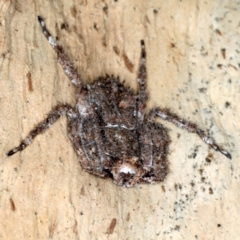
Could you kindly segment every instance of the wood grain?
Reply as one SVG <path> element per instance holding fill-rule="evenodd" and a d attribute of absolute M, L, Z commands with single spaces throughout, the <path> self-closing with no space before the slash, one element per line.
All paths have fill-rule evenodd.
<path fill-rule="evenodd" d="M 0 239 L 177 239 L 237 239 L 240 233 L 238 225 L 240 213 L 239 200 L 240 147 L 239 120 L 240 112 L 239 97 L 240 27 L 240 7 L 238 1 L 204 1 L 190 0 L 182 1 L 172 0 L 166 1 L 152 0 L 114 1 L 70 0 L 48 1 L 14 1 L 2 0 L 0 4 L 0 134 L 1 159 L 0 164 Z M 24 151 L 9 158 L 6 157 L 7 151 L 18 144 L 28 133 L 57 103 L 64 102 L 75 105 L 75 90 L 56 61 L 56 56 L 41 32 L 37 19 L 38 14 L 44 18 L 50 30 L 69 54 L 75 65 L 86 81 L 91 81 L 99 75 L 112 74 L 118 76 L 137 91 L 136 78 L 140 55 L 140 40 L 145 39 L 147 52 L 148 88 L 150 93 L 149 108 L 156 106 L 168 107 L 180 116 L 197 123 L 200 127 L 204 129 L 232 154 L 232 161 L 210 149 L 196 136 L 185 132 L 168 123 L 162 122 L 169 128 L 172 139 L 169 158 L 171 171 L 164 183 L 153 185 L 143 185 L 128 189 L 115 186 L 110 180 L 104 180 L 88 174 L 82 171 L 67 135 L 66 119 L 61 119 L 45 134 L 37 137 L 33 144 Z"/>

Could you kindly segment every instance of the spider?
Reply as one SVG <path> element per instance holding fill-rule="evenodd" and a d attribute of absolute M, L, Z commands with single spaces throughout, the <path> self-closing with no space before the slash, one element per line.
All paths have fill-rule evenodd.
<path fill-rule="evenodd" d="M 225 150 L 218 146 L 212 138 L 211 138 L 195 124 L 187 121 L 179 117 L 168 109 L 156 108 L 146 112 L 146 103 L 148 99 L 148 94 L 146 86 L 147 82 L 146 59 L 145 43 L 141 39 L 141 51 L 140 64 L 137 78 L 139 87 L 138 94 L 135 94 L 133 90 L 129 87 L 125 87 L 119 79 L 112 76 L 98 77 L 92 84 L 84 84 L 80 75 L 74 68 L 69 58 L 62 48 L 50 34 L 42 17 L 38 16 L 38 20 L 42 29 L 43 33 L 52 47 L 58 55 L 58 61 L 66 74 L 77 89 L 76 98 L 76 105 L 73 107 L 67 104 L 60 104 L 54 107 L 44 120 L 38 124 L 20 144 L 19 146 L 9 151 L 7 155 L 10 156 L 25 149 L 30 144 L 37 135 L 44 132 L 54 124 L 61 116 L 66 115 L 68 118 L 68 127 L 69 137 L 77 154 L 81 165 L 84 170 L 100 177 L 109 178 L 113 179 L 115 184 L 126 187 L 131 187 L 139 183 L 152 183 L 164 181 L 169 172 L 169 163 L 167 158 L 169 153 L 169 145 L 171 141 L 167 130 L 162 124 L 155 122 L 156 118 L 160 118 L 174 124 L 178 127 L 186 130 L 191 133 L 195 133 L 207 144 L 215 150 L 220 152 L 231 160 L 231 155 Z"/>

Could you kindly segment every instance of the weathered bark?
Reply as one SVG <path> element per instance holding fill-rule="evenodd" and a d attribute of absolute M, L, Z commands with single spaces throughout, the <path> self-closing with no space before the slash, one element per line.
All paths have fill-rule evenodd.
<path fill-rule="evenodd" d="M 236 1 L 197 1 L 193 0 L 181 1 L 176 0 L 164 1 L 155 0 L 115 1 L 60 0 L 56 1 L 0 1 L 0 133 L 1 137 L 0 186 L 0 239 L 182 239 L 237 239 L 240 233 L 238 219 L 240 215 L 239 200 L 239 112 L 239 71 L 240 7 Z M 43 135 L 39 136 L 26 150 L 9 158 L 6 157 L 7 151 L 18 144 L 39 121 L 59 102 L 66 102 L 74 106 L 75 98 L 75 90 L 56 61 L 56 55 L 44 37 L 37 21 L 37 15 L 41 15 L 45 20 L 49 29 L 69 54 L 75 65 L 86 81 L 90 81 L 99 75 L 112 74 L 118 76 L 137 91 L 137 83 L 136 79 L 140 55 L 140 40 L 145 39 L 147 53 L 148 87 L 150 95 L 149 108 L 156 106 L 168 107 L 180 116 L 197 123 L 229 151 L 233 157 L 232 161 L 208 148 L 196 135 L 188 133 L 162 121 L 170 130 L 172 140 L 169 158 L 171 170 L 165 182 L 154 185 L 139 185 L 128 190 L 114 185 L 111 181 L 98 178 L 82 171 L 67 135 L 66 119 L 61 119 Z"/>

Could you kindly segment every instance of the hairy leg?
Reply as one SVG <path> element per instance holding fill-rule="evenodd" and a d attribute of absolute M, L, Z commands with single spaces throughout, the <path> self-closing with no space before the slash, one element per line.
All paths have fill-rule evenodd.
<path fill-rule="evenodd" d="M 153 134 L 150 128 L 149 123 L 145 122 L 145 124 L 142 124 L 142 127 L 139 132 L 140 133 L 139 138 L 140 149 L 141 153 L 140 154 L 143 167 L 146 171 L 148 171 L 152 168 L 153 162 L 153 141 L 152 136 Z"/>
<path fill-rule="evenodd" d="M 137 78 L 138 83 L 139 87 L 138 100 L 137 105 L 138 103 L 138 113 L 137 117 L 139 118 L 139 122 L 142 123 L 144 119 L 144 115 L 146 106 L 146 102 L 148 98 L 147 87 L 147 80 L 146 61 L 146 57 L 145 44 L 143 40 L 141 40 L 141 56 L 139 70 Z"/>
<path fill-rule="evenodd" d="M 93 141 L 90 141 L 90 143 L 85 141 L 85 139 L 83 135 L 83 133 L 86 127 L 83 126 L 84 122 L 90 120 L 85 117 L 87 116 L 80 116 L 77 109 L 73 110 L 68 111 L 67 117 L 68 116 L 69 117 L 69 121 L 68 128 L 70 140 L 72 141 L 74 148 L 78 156 L 79 161 L 83 169 L 83 170 L 100 177 L 107 177 L 108 175 L 107 173 L 102 171 L 103 167 L 97 170 L 93 168 L 92 164 L 93 160 L 99 160 L 97 159 L 93 159 L 92 155 L 91 154 L 91 149 L 89 149 L 89 145 L 91 145 L 91 142 L 93 143 Z"/>
<path fill-rule="evenodd" d="M 19 146 L 13 149 L 8 152 L 7 156 L 10 156 L 16 153 L 16 152 L 24 150 L 27 146 L 31 144 L 34 138 L 39 134 L 43 133 L 55 123 L 61 116 L 66 115 L 67 112 L 73 108 L 70 105 L 66 104 L 63 104 L 55 106 L 53 109 L 50 113 L 49 112 L 47 118 L 45 119 L 34 128 L 29 134 L 21 143 Z"/>
<path fill-rule="evenodd" d="M 195 124 L 187 121 L 178 117 L 176 114 L 172 113 L 171 113 L 169 109 L 164 109 L 156 108 L 151 111 L 150 114 L 151 117 L 159 117 L 164 120 L 171 122 L 178 127 L 186 130 L 191 133 L 196 133 L 202 140 L 216 151 L 218 151 L 220 152 L 228 158 L 231 159 L 231 154 L 217 145 L 213 139 L 209 137 L 206 133 Z"/>
<path fill-rule="evenodd" d="M 105 149 L 102 133 L 101 135 L 101 127 L 100 123 L 101 121 L 94 110 L 95 106 L 89 106 L 84 114 L 80 115 L 81 120 L 80 120 L 79 124 L 79 128 L 77 132 L 78 133 L 81 140 L 83 150 L 88 160 L 88 162 L 86 162 L 86 166 L 90 166 L 92 172 L 94 168 L 95 170 L 100 172 L 103 171 L 104 165 L 106 168 L 109 158 L 106 154 Z"/>
<path fill-rule="evenodd" d="M 82 85 L 82 81 L 81 77 L 78 73 L 73 67 L 73 65 L 70 60 L 68 56 L 64 51 L 62 47 L 58 45 L 57 41 L 52 37 L 48 30 L 44 21 L 42 17 L 38 16 L 38 20 L 42 29 L 43 33 L 47 39 L 50 44 L 56 52 L 58 55 L 58 61 L 61 65 L 65 73 L 69 78 L 73 84 L 79 87 L 83 86 Z"/>
<path fill-rule="evenodd" d="M 146 109 L 146 102 L 148 98 L 147 85 L 147 80 L 146 59 L 146 55 L 145 44 L 144 40 L 141 40 L 141 53 L 140 64 L 137 79 L 139 87 L 139 91 L 137 101 L 137 121 L 139 132 L 139 141 L 141 152 L 141 159 L 143 163 L 143 168 L 139 169 L 134 178 L 127 182 L 126 185 L 128 187 L 134 186 L 139 180 L 152 166 L 152 153 L 153 149 L 152 148 L 152 144 L 151 131 L 149 131 L 147 123 L 144 124 L 145 113 Z"/>

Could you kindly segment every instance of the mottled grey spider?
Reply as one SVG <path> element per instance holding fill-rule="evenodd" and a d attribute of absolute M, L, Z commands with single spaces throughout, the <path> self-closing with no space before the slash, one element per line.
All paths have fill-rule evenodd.
<path fill-rule="evenodd" d="M 63 115 L 67 115 L 68 119 L 69 136 L 75 150 L 79 158 L 82 168 L 86 171 L 101 177 L 113 178 L 115 184 L 127 187 L 131 187 L 139 183 L 151 183 L 164 181 L 169 171 L 169 163 L 167 158 L 170 140 L 167 129 L 159 123 L 154 121 L 157 117 L 173 123 L 178 127 L 197 134 L 204 142 L 227 157 L 231 158 L 230 154 L 215 143 L 213 139 L 209 137 L 195 124 L 180 118 L 166 109 L 156 108 L 146 113 L 146 103 L 148 99 L 148 94 L 146 86 L 147 77 L 146 64 L 146 54 L 144 41 L 141 39 L 141 57 L 139 70 L 137 79 L 139 86 L 138 94 L 136 95 L 133 90 L 123 85 L 118 78 L 112 76 L 100 77 L 90 84 L 84 84 L 80 75 L 74 68 L 69 58 L 62 48 L 50 34 L 42 18 L 39 15 L 38 19 L 45 36 L 58 55 L 58 60 L 66 74 L 77 89 L 76 100 L 77 102 L 74 108 L 67 104 L 61 104 L 56 106 L 41 123 L 37 125 L 21 143 L 19 146 L 8 152 L 8 157 L 26 148 L 38 134 L 42 133 L 47 129 Z"/>

